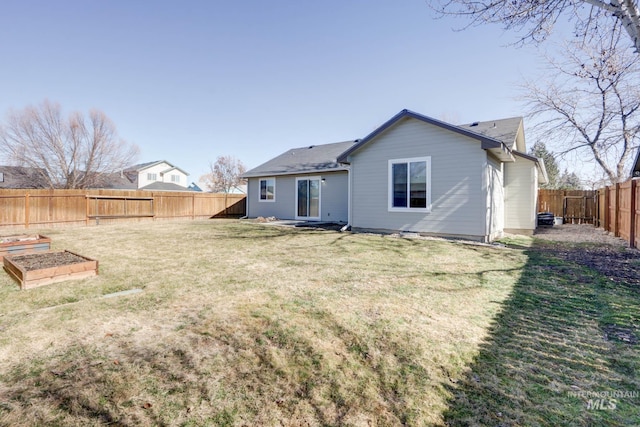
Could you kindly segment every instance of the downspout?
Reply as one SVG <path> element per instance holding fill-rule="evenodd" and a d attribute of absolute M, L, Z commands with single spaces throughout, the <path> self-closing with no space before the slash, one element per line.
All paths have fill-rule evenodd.
<path fill-rule="evenodd" d="M 351 165 L 347 166 L 346 165 L 348 176 L 348 219 L 347 224 L 340 229 L 341 232 L 350 231 L 352 222 L 352 180 Z"/>

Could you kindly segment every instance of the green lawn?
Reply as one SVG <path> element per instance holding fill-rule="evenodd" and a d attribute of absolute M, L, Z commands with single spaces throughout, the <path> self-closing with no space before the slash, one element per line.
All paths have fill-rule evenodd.
<path fill-rule="evenodd" d="M 22 292 L 6 274 L 0 274 L 0 424 L 7 425 L 444 425 L 622 424 L 639 418 L 640 397 L 618 399 L 615 409 L 593 409 L 579 392 L 640 390 L 637 345 L 605 338 L 604 331 L 616 326 L 635 334 L 638 326 L 638 289 L 618 285 L 589 269 L 535 248 L 499 248 L 442 241 L 276 227 L 229 220 L 184 222 L 160 222 L 37 231 L 52 238 L 54 249 L 68 249 L 100 260 L 100 275 L 92 279 L 65 282 Z M 135 295 L 106 298 L 101 296 L 126 289 L 143 289 Z"/>

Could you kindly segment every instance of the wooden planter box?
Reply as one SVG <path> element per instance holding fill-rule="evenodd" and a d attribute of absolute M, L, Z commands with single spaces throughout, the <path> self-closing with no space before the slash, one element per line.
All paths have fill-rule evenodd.
<path fill-rule="evenodd" d="M 15 255 L 9 255 L 5 256 L 3 261 L 4 267 L 8 274 L 14 278 L 20 285 L 21 289 L 28 289 L 63 281 L 84 278 L 94 276 L 98 274 L 98 261 L 69 251 L 50 251 L 35 254 Z M 50 260 L 64 258 L 64 263 L 52 266 L 46 266 L 46 262 Z M 36 266 L 42 261 L 43 268 Z"/>
<path fill-rule="evenodd" d="M 25 234 L 21 235 L 0 236 L 0 261 L 3 261 L 4 256 L 8 255 L 33 253 L 43 251 L 49 251 L 50 249 L 51 239 L 45 236 L 36 234 L 30 235 Z"/>

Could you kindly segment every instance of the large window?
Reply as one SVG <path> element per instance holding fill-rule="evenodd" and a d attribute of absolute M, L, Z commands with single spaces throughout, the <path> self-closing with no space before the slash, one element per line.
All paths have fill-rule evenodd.
<path fill-rule="evenodd" d="M 156 181 L 157 179 L 157 174 L 155 173 L 147 173 L 147 180 L 150 181 Z"/>
<path fill-rule="evenodd" d="M 174 174 L 172 174 L 171 177 L 171 182 L 175 183 L 179 183 L 180 181 L 180 175 Z"/>
<path fill-rule="evenodd" d="M 430 169 L 431 157 L 415 158 L 389 160 L 389 188 L 388 203 L 389 211 L 412 211 L 429 212 L 431 208 L 430 179 Z"/>
<path fill-rule="evenodd" d="M 259 180 L 259 201 L 274 202 L 275 200 L 275 178 L 264 178 Z"/>

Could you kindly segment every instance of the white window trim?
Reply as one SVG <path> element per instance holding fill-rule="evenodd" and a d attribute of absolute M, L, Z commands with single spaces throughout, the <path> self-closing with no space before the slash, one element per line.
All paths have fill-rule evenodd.
<path fill-rule="evenodd" d="M 392 159 L 388 161 L 388 212 L 420 212 L 427 213 L 431 212 L 432 207 L 431 200 L 431 156 L 427 156 L 425 157 L 406 158 L 396 159 Z M 396 207 L 393 206 L 393 173 L 392 169 L 394 164 L 410 163 L 413 162 L 426 162 L 426 208 Z"/>
<path fill-rule="evenodd" d="M 276 202 L 276 192 L 277 194 L 276 185 L 276 178 L 274 177 L 265 177 L 263 178 L 259 178 L 258 183 L 258 198 L 259 202 L 263 202 L 270 203 Z M 261 182 L 263 181 L 267 181 L 269 180 L 273 180 L 273 199 L 262 199 L 261 194 Z"/>
<path fill-rule="evenodd" d="M 300 177 L 296 177 L 295 182 L 295 219 L 297 220 L 320 221 L 322 214 L 322 181 L 321 176 L 302 176 Z M 319 181 L 319 189 L 318 209 L 319 215 L 315 217 L 307 216 L 298 216 L 298 182 L 301 180 L 315 180 Z"/>
<path fill-rule="evenodd" d="M 157 173 L 147 172 L 147 181 L 158 181 L 157 177 Z"/>

